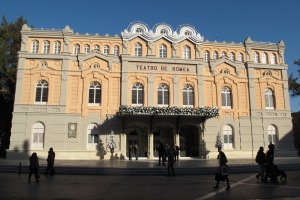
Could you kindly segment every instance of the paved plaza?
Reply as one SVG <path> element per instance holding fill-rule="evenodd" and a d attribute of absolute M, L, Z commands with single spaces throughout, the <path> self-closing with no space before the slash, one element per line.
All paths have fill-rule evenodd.
<path fill-rule="evenodd" d="M 118 199 L 143 200 L 157 199 L 162 200 L 166 199 L 179 200 L 224 199 L 300 199 L 300 157 L 294 157 L 292 158 L 275 158 L 275 163 L 288 174 L 288 181 L 284 182 L 263 184 L 256 180 L 255 175 L 258 169 L 253 159 L 229 159 L 230 173 L 229 177 L 231 186 L 229 191 L 225 190 L 226 183 L 221 182 L 218 190 L 214 190 L 215 182 L 214 177 L 218 164 L 216 159 L 205 160 L 197 159 L 182 159 L 175 164 L 176 177 L 166 177 L 167 171 L 166 166 L 157 166 L 157 159 L 151 160 L 141 157 L 138 161 L 118 160 L 73 161 L 63 160 L 57 160 L 55 166 L 57 174 L 54 176 L 47 176 L 41 175 L 40 182 L 36 184 L 32 176 L 32 182 L 28 184 L 28 161 L 24 160 L 0 160 L 0 175 L 1 185 L 0 189 L 1 199 L 75 199 L 82 199 L 86 200 L 93 199 L 114 200 Z M 41 167 L 40 171 L 41 173 L 45 170 L 46 160 L 40 160 Z M 21 162 L 21 170 L 19 175 L 19 168 Z"/>

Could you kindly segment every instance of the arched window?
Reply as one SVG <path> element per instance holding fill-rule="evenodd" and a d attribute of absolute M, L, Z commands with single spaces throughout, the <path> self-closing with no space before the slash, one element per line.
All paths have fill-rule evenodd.
<path fill-rule="evenodd" d="M 275 54 L 271 54 L 271 59 L 270 60 L 271 64 L 276 64 L 276 58 Z"/>
<path fill-rule="evenodd" d="M 257 52 L 254 52 L 254 63 L 259 63 L 259 56 Z"/>
<path fill-rule="evenodd" d="M 227 125 L 226 124 L 223 128 L 223 132 L 224 144 L 223 144 L 225 149 L 232 149 L 233 147 L 233 131 L 231 126 Z"/>
<path fill-rule="evenodd" d="M 47 81 L 43 80 L 41 80 L 37 83 L 36 87 L 36 91 L 35 102 L 37 104 L 46 104 L 48 99 L 48 85 Z"/>
<path fill-rule="evenodd" d="M 235 55 L 232 51 L 230 54 L 230 59 L 231 61 L 235 61 Z"/>
<path fill-rule="evenodd" d="M 85 46 L 84 44 L 84 53 L 89 53 L 90 51 L 90 46 L 86 44 Z"/>
<path fill-rule="evenodd" d="M 97 82 L 92 82 L 89 87 L 89 95 L 88 99 L 89 97 L 88 103 L 91 105 L 100 105 L 101 101 L 101 85 Z"/>
<path fill-rule="evenodd" d="M 191 59 L 191 51 L 189 46 L 184 46 L 183 51 L 183 58 L 186 59 Z"/>
<path fill-rule="evenodd" d="M 274 98 L 273 91 L 271 89 L 267 88 L 266 90 L 265 88 L 265 108 L 268 109 L 274 109 Z"/>
<path fill-rule="evenodd" d="M 266 53 L 262 53 L 262 62 L 263 64 L 267 64 L 267 57 Z"/>
<path fill-rule="evenodd" d="M 100 49 L 99 45 L 95 45 L 93 46 L 94 50 L 99 50 Z"/>
<path fill-rule="evenodd" d="M 190 85 L 185 85 L 183 89 L 183 107 L 194 107 L 194 91 L 192 86 Z"/>
<path fill-rule="evenodd" d="M 143 85 L 139 83 L 135 83 L 132 87 L 132 105 L 135 106 L 142 106 L 143 104 L 144 90 Z"/>
<path fill-rule="evenodd" d="M 119 56 L 119 47 L 118 46 L 114 46 L 114 56 Z"/>
<path fill-rule="evenodd" d="M 231 90 L 227 87 L 223 87 L 221 94 L 222 102 L 222 108 L 229 109 L 233 108 L 232 107 L 231 96 Z"/>
<path fill-rule="evenodd" d="M 165 45 L 163 44 L 162 43 L 159 47 L 159 57 L 162 58 L 166 58 L 167 56 L 167 49 Z"/>
<path fill-rule="evenodd" d="M 160 84 L 158 87 L 158 106 L 168 106 L 169 104 L 169 89 L 167 85 L 165 84 Z"/>
<path fill-rule="evenodd" d="M 74 55 L 78 55 L 80 52 L 80 45 L 79 44 L 75 44 L 74 47 Z"/>
<path fill-rule="evenodd" d="M 57 41 L 55 41 L 54 44 L 54 52 L 52 53 L 56 54 L 60 54 L 61 50 L 61 42 Z"/>
<path fill-rule="evenodd" d="M 134 55 L 137 56 L 142 56 L 142 48 L 141 44 L 137 43 L 136 45 L 135 43 Z"/>
<path fill-rule="evenodd" d="M 240 53 L 238 55 L 238 61 L 243 62 L 243 55 L 244 54 Z"/>
<path fill-rule="evenodd" d="M 107 55 L 109 54 L 109 46 L 105 45 L 103 48 L 103 53 Z"/>
<path fill-rule="evenodd" d="M 87 149 L 91 149 L 95 150 L 99 140 L 99 136 L 98 127 L 96 124 L 89 124 L 87 128 Z"/>
<path fill-rule="evenodd" d="M 273 125 L 269 125 L 268 128 L 268 139 L 269 143 L 272 142 L 272 144 L 276 144 L 277 140 L 277 133 L 276 129 Z"/>
<path fill-rule="evenodd" d="M 209 61 L 209 53 L 210 52 L 206 51 L 204 53 L 204 61 L 207 61 L 205 62 Z"/>
<path fill-rule="evenodd" d="M 43 53 L 49 53 L 50 49 L 50 42 L 48 41 L 44 41 L 43 44 Z"/>
<path fill-rule="evenodd" d="M 44 140 L 45 128 L 43 124 L 39 122 L 38 122 L 34 124 L 32 128 L 32 149 L 38 150 L 42 150 L 44 147 Z"/>
<path fill-rule="evenodd" d="M 34 40 L 32 43 L 32 53 L 38 53 L 39 43 L 37 40 Z"/>
<path fill-rule="evenodd" d="M 218 52 L 214 51 L 213 54 L 213 60 L 217 60 L 218 58 Z"/>

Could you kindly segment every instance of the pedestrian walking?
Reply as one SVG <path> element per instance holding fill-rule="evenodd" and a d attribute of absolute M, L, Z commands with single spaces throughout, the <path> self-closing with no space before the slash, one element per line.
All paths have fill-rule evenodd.
<path fill-rule="evenodd" d="M 39 174 L 38 176 L 39 163 L 37 155 L 38 154 L 34 152 L 33 154 L 32 152 L 32 156 L 29 159 L 30 164 L 29 169 L 30 170 L 29 175 L 28 181 L 30 184 L 31 180 L 31 177 L 34 172 L 35 179 L 38 184 L 39 180 Z"/>
<path fill-rule="evenodd" d="M 132 160 L 132 155 L 133 149 L 131 144 L 128 149 L 128 152 L 129 160 Z"/>
<path fill-rule="evenodd" d="M 138 155 L 139 151 L 138 150 L 138 146 L 136 144 L 134 147 L 134 152 L 136 160 L 138 160 Z"/>
<path fill-rule="evenodd" d="M 166 151 L 165 153 L 165 148 L 162 142 L 161 142 L 157 150 L 158 150 L 159 157 L 159 161 L 158 165 L 161 165 L 162 162 L 163 166 L 165 166 L 165 161 L 166 159 L 165 158 L 166 154 L 165 156 Z"/>
<path fill-rule="evenodd" d="M 266 154 L 265 159 L 265 170 L 264 182 L 267 183 L 268 183 L 268 178 L 270 178 L 270 182 L 271 181 L 275 183 L 278 182 L 276 176 L 275 177 L 274 162 L 274 151 L 275 147 L 271 142 L 268 146 L 269 149 Z"/>
<path fill-rule="evenodd" d="M 264 148 L 262 147 L 260 147 L 258 152 L 257 153 L 256 158 L 255 160 L 259 167 L 259 172 L 256 176 L 257 180 L 265 181 L 264 180 L 265 164 L 265 157 Z"/>
<path fill-rule="evenodd" d="M 168 160 L 168 165 L 167 170 L 168 168 L 168 176 L 167 174 L 168 178 L 171 174 L 172 171 L 172 176 L 175 176 L 174 165 L 175 161 L 174 159 L 174 155 L 175 149 L 173 144 L 169 147 L 168 148 L 166 154 L 167 154 Z"/>
<path fill-rule="evenodd" d="M 178 145 L 175 144 L 175 150 L 174 159 L 175 161 L 179 161 L 179 153 L 180 149 Z"/>
<path fill-rule="evenodd" d="M 52 147 L 51 147 L 48 152 L 47 163 L 47 168 L 44 174 L 44 175 L 48 175 L 49 171 L 50 172 L 50 176 L 55 175 L 54 166 L 55 156 L 55 152 L 54 152 Z"/>
<path fill-rule="evenodd" d="M 214 189 L 218 189 L 219 185 L 219 181 L 225 181 L 226 179 L 227 185 L 226 190 L 229 190 L 230 188 L 229 180 L 228 177 L 229 173 L 227 163 L 228 161 L 226 156 L 224 152 L 219 148 L 219 150 L 218 148 L 219 154 L 217 158 L 219 161 L 219 167 L 218 174 L 217 172 L 215 178 L 217 182 L 215 187 L 214 188 Z"/>

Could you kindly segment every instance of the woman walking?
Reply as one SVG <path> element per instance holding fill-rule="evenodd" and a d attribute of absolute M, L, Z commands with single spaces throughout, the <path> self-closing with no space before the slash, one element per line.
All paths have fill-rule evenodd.
<path fill-rule="evenodd" d="M 219 185 L 219 181 L 222 180 L 226 180 L 227 184 L 226 190 L 229 190 L 230 188 L 230 186 L 228 176 L 228 168 L 226 163 L 228 162 L 227 159 L 227 158 L 224 152 L 219 148 L 219 150 L 218 148 L 219 154 L 217 158 L 219 161 L 219 173 L 216 174 L 216 179 L 217 183 L 215 187 L 214 188 L 214 189 L 218 189 Z M 227 171 L 222 171 L 225 170 Z"/>
<path fill-rule="evenodd" d="M 29 170 L 30 169 L 29 175 L 29 179 L 28 180 L 30 184 L 31 180 L 31 177 L 33 173 L 34 173 L 36 181 L 37 182 L 39 182 L 38 178 L 39 179 L 38 173 L 39 163 L 38 158 L 36 153 L 34 152 L 30 158 L 29 160 L 30 162 Z"/>

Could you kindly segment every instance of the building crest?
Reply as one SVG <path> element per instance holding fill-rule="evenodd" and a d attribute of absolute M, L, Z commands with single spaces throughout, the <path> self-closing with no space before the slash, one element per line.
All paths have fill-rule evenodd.
<path fill-rule="evenodd" d="M 204 41 L 204 37 L 200 35 L 195 28 L 189 25 L 182 25 L 178 27 L 176 31 L 173 31 L 172 27 L 169 25 L 164 23 L 160 23 L 155 25 L 151 31 L 148 26 L 148 25 L 142 22 L 134 22 L 129 25 L 128 28 L 121 32 L 121 37 L 122 35 L 123 40 L 131 40 L 136 37 L 141 37 L 147 41 L 155 41 L 161 38 L 164 38 L 172 42 L 177 43 L 187 39 L 196 44 L 200 44 Z"/>

